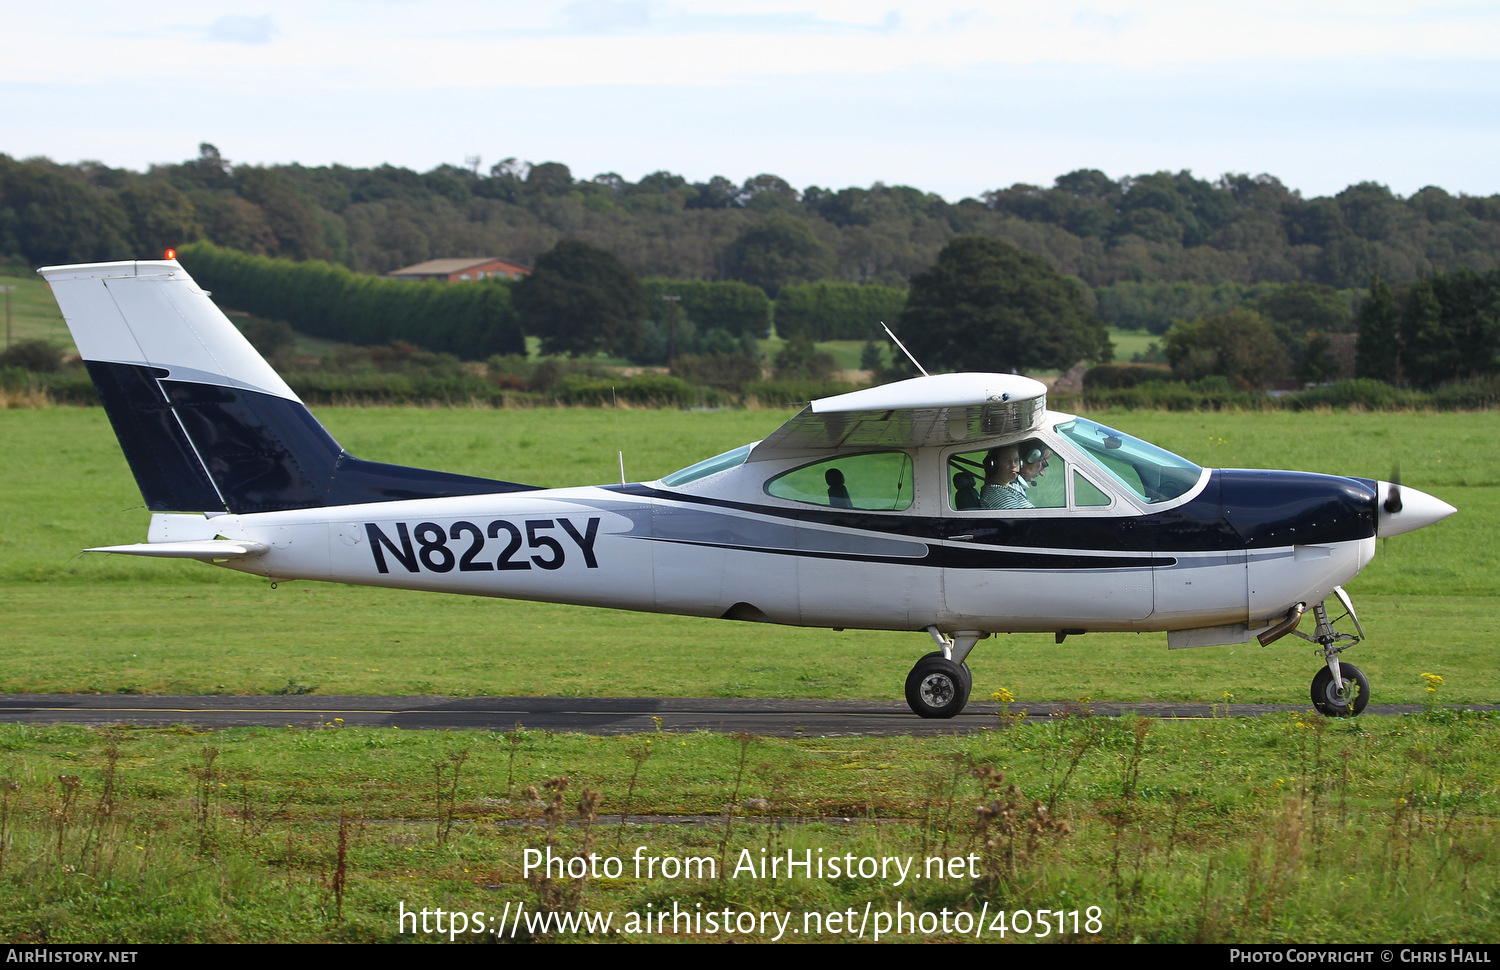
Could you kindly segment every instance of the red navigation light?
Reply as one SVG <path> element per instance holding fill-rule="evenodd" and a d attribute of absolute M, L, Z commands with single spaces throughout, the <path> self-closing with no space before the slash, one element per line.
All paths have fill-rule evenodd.
<path fill-rule="evenodd" d="M 165 249 L 164 258 L 170 260 L 176 258 L 176 250 L 172 248 Z"/>

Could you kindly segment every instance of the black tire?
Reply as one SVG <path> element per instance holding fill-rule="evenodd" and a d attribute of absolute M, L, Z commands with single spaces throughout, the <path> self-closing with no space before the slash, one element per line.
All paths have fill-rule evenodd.
<path fill-rule="evenodd" d="M 964 683 L 963 692 L 965 697 L 971 696 L 973 683 L 972 673 L 966 662 L 961 665 L 961 670 L 964 677 Z M 944 654 L 940 651 L 934 651 L 924 656 L 923 660 L 927 660 L 933 658 L 944 659 Z"/>
<path fill-rule="evenodd" d="M 905 690 L 907 702 L 914 713 L 924 718 L 935 719 L 952 718 L 961 712 L 966 705 L 972 686 L 971 677 L 965 666 L 953 663 L 938 652 L 924 657 L 913 667 L 906 680 Z"/>
<path fill-rule="evenodd" d="M 1311 695 L 1314 706 L 1323 715 L 1331 717 L 1353 717 L 1361 713 L 1367 706 L 1370 688 L 1368 678 L 1358 667 L 1346 662 L 1340 662 L 1342 689 L 1335 688 L 1332 672 L 1326 665 L 1312 679 Z M 1351 687 L 1357 692 L 1351 701 L 1346 703 L 1342 698 L 1343 690 Z"/>

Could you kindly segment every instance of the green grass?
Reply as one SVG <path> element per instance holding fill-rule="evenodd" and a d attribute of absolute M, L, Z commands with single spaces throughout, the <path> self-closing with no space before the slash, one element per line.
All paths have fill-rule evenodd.
<path fill-rule="evenodd" d="M 1128 330 L 1112 327 L 1107 330 L 1114 349 L 1114 361 L 1121 363 L 1129 362 L 1134 354 L 1146 352 L 1150 344 L 1155 343 L 1160 347 L 1163 339 L 1161 335 L 1154 334 L 1146 330 Z"/>
<path fill-rule="evenodd" d="M 956 738 L 767 739 L 690 733 L 611 738 L 529 732 L 414 732 L 320 724 L 282 729 L 94 731 L 70 727 L 0 726 L 0 937 L 12 942 L 435 941 L 437 934 L 398 933 L 398 908 L 501 913 L 506 903 L 627 914 L 671 908 L 876 913 L 1099 909 L 1098 941 L 1483 941 L 1497 938 L 1500 722 L 1435 706 L 1500 699 L 1493 656 L 1500 500 L 1497 414 L 1129 414 L 1094 415 L 1208 465 L 1285 467 L 1383 477 L 1402 456 L 1406 481 L 1458 505 L 1454 519 L 1383 543 L 1376 561 L 1350 586 L 1371 639 L 1355 651 L 1379 702 L 1431 703 L 1428 714 L 1335 722 L 1303 715 L 1155 723 L 1118 719 L 1056 719 Z M 1 690 L 266 693 L 294 680 L 327 693 L 687 695 L 895 699 L 912 658 L 930 648 L 921 634 L 841 633 L 307 583 L 280 586 L 196 564 L 79 555 L 82 546 L 141 540 L 149 519 L 100 409 L 0 411 L 9 460 L 0 488 Z M 319 414 L 336 437 L 361 456 L 549 485 L 614 480 L 620 447 L 631 479 L 647 479 L 770 432 L 784 413 L 331 408 Z M 1054 645 L 1048 636 L 1008 636 L 982 642 L 972 657 L 978 698 L 1007 686 L 1023 710 L 1030 701 L 1183 699 L 1304 704 L 1315 657 L 1301 641 L 1166 653 L 1163 636 L 1088 636 Z M 827 856 L 974 857 L 975 872 L 896 887 L 877 878 L 526 880 L 523 853 L 550 844 L 560 854 L 709 856 L 813 851 Z M 698 825 L 578 823 L 580 795 L 596 792 L 595 813 L 705 816 Z M 556 777 L 570 781 L 550 827 L 545 814 Z M 1445 677 L 1436 694 L 1427 693 L 1424 672 Z M 662 938 L 617 931 L 619 942 Z"/>
<path fill-rule="evenodd" d="M 280 585 L 208 566 L 80 554 L 86 546 L 142 541 L 149 520 L 101 409 L 52 408 L 0 412 L 10 460 L 0 490 L 0 589 L 6 600 L 0 690 L 262 694 L 294 678 L 328 693 L 899 698 L 907 668 L 927 648 L 924 634 L 825 631 L 312 583 Z M 1124 412 L 1095 416 L 1208 465 L 1295 468 L 1384 478 L 1402 455 L 1406 482 L 1456 504 L 1460 514 L 1430 529 L 1381 542 L 1375 562 L 1349 586 L 1370 639 L 1349 656 L 1370 675 L 1377 703 L 1418 703 L 1425 671 L 1444 675 L 1452 702 L 1500 703 L 1500 675 L 1490 657 L 1500 622 L 1491 606 L 1500 592 L 1500 551 L 1479 537 L 1500 535 L 1500 463 L 1492 444 L 1500 427 L 1497 414 L 1183 414 Z M 786 415 L 768 411 L 327 409 L 319 413 L 335 436 L 360 456 L 549 486 L 617 480 L 616 450 L 623 448 L 628 478 L 644 481 L 771 432 Z M 1303 703 L 1317 660 L 1301 640 L 1166 652 L 1163 634 L 1094 635 L 1055 644 L 1045 635 L 1006 635 L 981 642 L 971 659 L 979 698 L 1004 685 L 1024 700 L 1054 700 L 1087 694 L 1100 701 L 1219 700 L 1227 690 L 1240 702 Z"/>
<path fill-rule="evenodd" d="M 42 278 L 33 273 L 27 273 L 14 267 L 0 268 L 0 286 L 15 287 L 11 292 L 11 334 L 13 342 L 35 339 L 45 340 L 68 353 L 76 353 L 76 349 L 50 289 Z M 3 295 L 0 295 L 0 317 L 4 312 Z M 5 322 L 0 318 L 0 327 Z"/>
<path fill-rule="evenodd" d="M 0 936 L 12 943 L 437 941 L 439 933 L 399 932 L 400 909 L 497 914 L 506 906 L 630 915 L 670 908 L 794 913 L 873 912 L 988 913 L 980 940 L 1023 943 L 1041 934 L 996 931 L 995 910 L 1078 910 L 1062 939 L 1119 942 L 1446 942 L 1495 940 L 1500 870 L 1495 864 L 1500 766 L 1497 720 L 1437 713 L 1336 722 L 1299 715 L 1183 722 L 1063 718 L 956 738 L 769 739 L 694 733 L 605 738 L 535 732 L 410 732 L 319 724 L 281 729 L 95 731 L 68 727 L 0 726 Z M 738 863 L 786 856 L 900 858 L 924 878 L 799 874 L 757 879 Z M 619 874 L 601 878 L 526 878 L 527 849 L 619 861 Z M 641 856 L 712 859 L 713 877 L 650 878 L 633 866 Z M 726 933 L 635 933 L 617 930 L 585 939 L 725 941 Z M 963 940 L 932 922 L 885 938 Z M 670 824 L 668 816 L 700 816 L 696 824 Z M 951 863 L 939 879 L 927 859 Z M 651 824 L 602 817 L 626 812 Z"/>

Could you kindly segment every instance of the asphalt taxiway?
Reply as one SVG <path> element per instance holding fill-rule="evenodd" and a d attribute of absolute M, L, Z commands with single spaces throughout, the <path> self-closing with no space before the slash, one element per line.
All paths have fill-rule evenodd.
<path fill-rule="evenodd" d="M 999 727 L 997 704 L 973 701 L 960 716 L 947 720 L 924 720 L 913 715 L 902 701 L 651 698 L 300 696 L 188 696 L 57 694 L 0 694 L 0 723 L 161 726 L 179 724 L 208 728 L 334 724 L 426 730 L 459 729 L 506 731 L 520 725 L 527 730 L 609 735 L 654 732 L 743 732 L 766 736 L 925 735 L 972 733 Z M 1310 705 L 1163 703 L 1091 703 L 1088 712 L 1106 716 L 1137 714 L 1161 719 L 1221 717 L 1310 710 Z M 1080 713 L 1077 703 L 1039 702 L 1012 705 L 1033 720 Z M 1366 714 L 1394 714 L 1421 710 L 1415 705 L 1369 705 Z"/>

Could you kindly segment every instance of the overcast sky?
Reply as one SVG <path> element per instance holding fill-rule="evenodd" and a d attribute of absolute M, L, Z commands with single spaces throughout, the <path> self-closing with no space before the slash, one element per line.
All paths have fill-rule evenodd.
<path fill-rule="evenodd" d="M 1370 179 L 1406 196 L 1428 184 L 1479 196 L 1500 193 L 1500 4 L 1484 2 L 1209 0 L 1087 3 L 797 0 L 579 0 L 560 3 L 502 0 L 318 0 L 154 5 L 78 0 L 62 5 L 10 5 L 0 43 L 0 153 L 133 168 L 195 157 L 199 142 L 210 141 L 232 162 L 429 168 L 478 156 L 482 172 L 503 158 L 564 162 L 580 179 L 611 170 L 632 181 L 662 168 L 698 181 L 775 173 L 798 188 L 909 184 L 954 200 L 1018 182 L 1044 184 L 1076 168 L 1100 168 L 1112 177 L 1185 168 L 1210 180 L 1225 172 L 1272 173 L 1310 198 Z"/>

